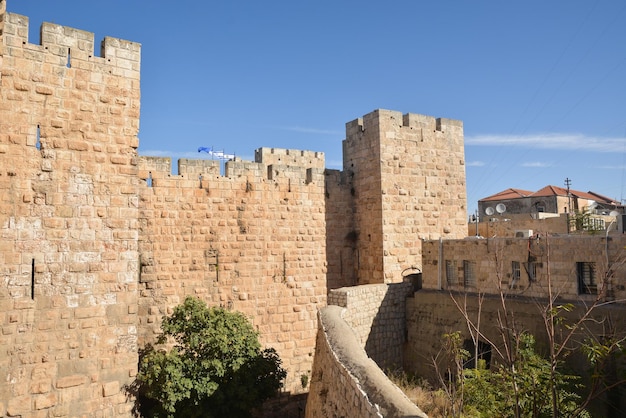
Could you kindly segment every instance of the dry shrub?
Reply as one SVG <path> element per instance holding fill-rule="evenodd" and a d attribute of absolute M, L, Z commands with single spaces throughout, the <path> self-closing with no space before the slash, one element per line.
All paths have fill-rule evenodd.
<path fill-rule="evenodd" d="M 449 402 L 446 396 L 441 390 L 433 389 L 432 385 L 425 379 L 412 376 L 401 370 L 387 371 L 386 373 L 390 380 L 404 392 L 406 396 L 431 418 L 444 417 L 448 416 L 447 412 L 450 410 Z"/>

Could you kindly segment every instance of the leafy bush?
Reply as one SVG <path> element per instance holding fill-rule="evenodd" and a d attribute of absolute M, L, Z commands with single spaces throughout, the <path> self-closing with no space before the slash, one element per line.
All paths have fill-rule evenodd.
<path fill-rule="evenodd" d="M 161 326 L 163 332 L 157 343 L 161 348 L 148 347 L 140 360 L 138 380 L 142 416 L 162 417 L 248 417 L 252 409 L 259 406 L 267 399 L 275 395 L 286 375 L 276 351 L 272 348 L 261 350 L 258 334 L 243 314 L 219 308 L 208 308 L 205 303 L 196 298 L 188 297 L 183 304 L 176 307 L 171 317 L 165 317 Z M 171 343 L 169 351 L 162 347 L 167 343 Z"/>

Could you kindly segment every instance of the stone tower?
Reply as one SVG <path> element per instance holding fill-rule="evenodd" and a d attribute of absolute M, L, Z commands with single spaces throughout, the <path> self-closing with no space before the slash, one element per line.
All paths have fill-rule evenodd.
<path fill-rule="evenodd" d="M 105 37 L 98 57 L 94 53 L 94 37 L 92 33 L 48 23 L 43 23 L 39 45 L 28 42 L 28 17 L 6 13 L 6 2 L 0 2 L 0 277 L 0 319 L 2 327 L 0 338 L 0 411 L 11 416 L 43 416 L 44 410 L 55 416 L 76 416 L 85 412 L 110 416 L 131 413 L 122 389 L 137 372 L 137 270 L 138 200 L 137 155 L 139 116 L 140 44 Z"/>
<path fill-rule="evenodd" d="M 346 124 L 346 138 L 343 143 L 343 172 L 340 180 L 351 198 L 340 203 L 344 213 L 353 213 L 348 225 L 344 223 L 338 230 L 352 241 L 352 267 L 357 284 L 401 282 L 403 271 L 421 269 L 421 239 L 461 238 L 466 235 L 466 202 L 463 127 L 460 121 L 382 110 L 377 110 Z M 342 263 L 329 260 L 329 271 L 334 271 L 331 267 Z M 338 210 L 329 207 L 329 212 Z"/>

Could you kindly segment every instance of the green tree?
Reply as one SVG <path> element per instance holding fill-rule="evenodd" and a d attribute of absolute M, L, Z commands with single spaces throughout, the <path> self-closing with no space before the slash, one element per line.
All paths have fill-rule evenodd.
<path fill-rule="evenodd" d="M 466 416 L 494 417 L 515 417 L 516 403 L 520 412 L 519 416 L 528 417 L 551 417 L 553 412 L 552 392 L 551 387 L 553 375 L 550 362 L 538 354 L 535 349 L 535 339 L 531 334 L 521 333 L 519 337 L 519 344 L 516 348 L 515 362 L 514 367 L 508 367 L 502 364 L 496 366 L 492 371 L 479 364 L 476 369 L 465 369 L 463 375 L 465 407 L 464 412 Z M 587 412 L 579 408 L 581 397 L 575 393 L 581 377 L 567 374 L 559 368 L 554 374 L 554 379 L 559 396 L 556 405 L 557 409 L 562 416 L 575 416 L 584 417 L 588 416 Z"/>
<path fill-rule="evenodd" d="M 219 308 L 208 308 L 206 304 L 197 298 L 188 297 L 183 303 L 175 308 L 172 316 L 164 318 L 161 328 L 163 332 L 157 343 L 161 348 L 148 347 L 140 359 L 139 372 L 137 377 L 142 415 L 160 417 L 248 417 L 252 409 L 261 405 L 263 401 L 275 395 L 286 375 L 278 355 L 273 348 L 262 350 L 258 338 L 258 334 L 243 314 Z M 164 347 L 171 347 L 168 352 Z"/>
<path fill-rule="evenodd" d="M 569 314 L 576 306 L 572 303 L 561 303 L 558 292 L 553 287 L 551 277 L 549 236 L 546 234 L 546 283 L 547 298 L 533 300 L 545 324 L 545 358 L 535 352 L 535 337 L 522 330 L 516 318 L 516 312 L 508 306 L 508 292 L 503 283 L 500 249 L 495 250 L 496 279 L 501 307 L 498 311 L 495 327 L 500 340 L 490 340 L 481 327 L 481 316 L 484 294 L 479 293 L 477 317 L 473 318 L 467 304 L 468 293 L 462 302 L 451 293 L 451 297 L 466 322 L 471 340 L 477 348 L 479 340 L 486 341 L 495 353 L 495 366 L 493 371 L 478 367 L 475 371 L 465 368 L 468 352 L 459 351 L 461 341 L 460 334 L 451 340 L 450 334 L 444 334 L 444 363 L 452 364 L 456 373 L 443 375 L 440 371 L 442 367 L 435 364 L 440 380 L 446 376 L 457 376 L 453 390 L 447 390 L 452 405 L 460 405 L 458 416 L 495 416 L 534 417 L 587 416 L 593 401 L 603 396 L 608 400 L 607 416 L 622 416 L 612 404 L 619 395 L 620 386 L 626 384 L 626 378 L 623 374 L 626 335 L 625 331 L 614 326 L 610 312 L 598 312 L 599 308 L 616 303 L 612 298 L 607 297 L 616 267 L 625 262 L 621 256 L 611 265 L 607 256 L 606 271 L 594 301 L 579 303 L 580 313 L 576 316 Z M 590 369 L 588 375 L 573 375 L 564 371 L 565 360 L 575 352 L 586 356 Z M 476 349 L 473 359 L 477 365 L 480 359 Z M 432 360 L 437 363 L 439 355 Z"/>

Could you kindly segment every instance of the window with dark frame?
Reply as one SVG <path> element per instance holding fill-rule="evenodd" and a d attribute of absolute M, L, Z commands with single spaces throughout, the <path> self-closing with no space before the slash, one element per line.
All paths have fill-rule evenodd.
<path fill-rule="evenodd" d="M 520 262 L 518 261 L 512 261 L 512 266 L 511 283 L 514 284 L 519 282 L 521 275 L 521 269 Z"/>
<path fill-rule="evenodd" d="M 577 266 L 578 288 L 579 294 L 597 294 L 597 286 L 595 274 L 595 262 L 577 262 Z"/>
<path fill-rule="evenodd" d="M 446 280 L 448 285 L 456 285 L 457 283 L 456 268 L 456 262 L 453 260 L 446 260 L 445 263 Z"/>
<path fill-rule="evenodd" d="M 475 262 L 467 260 L 464 260 L 463 263 L 464 283 L 464 287 L 468 288 L 469 287 L 476 287 L 475 266 Z"/>

